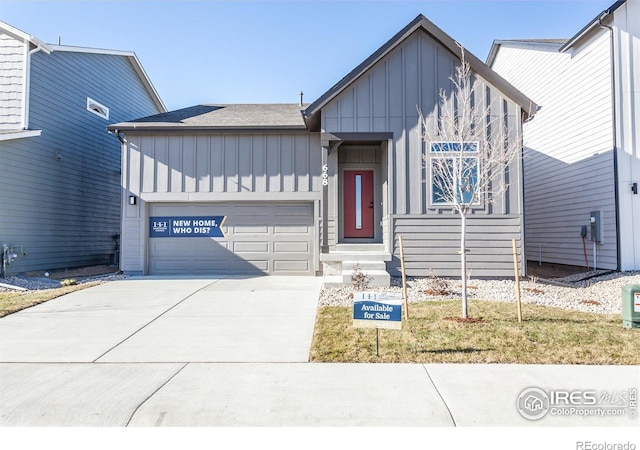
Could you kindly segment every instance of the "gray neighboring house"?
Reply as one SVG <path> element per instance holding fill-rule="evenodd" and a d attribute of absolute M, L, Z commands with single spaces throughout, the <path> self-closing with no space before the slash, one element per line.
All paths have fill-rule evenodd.
<path fill-rule="evenodd" d="M 326 275 L 326 284 L 347 282 L 356 262 L 380 284 L 389 284 L 389 275 L 399 275 L 398 235 L 404 237 L 408 275 L 459 276 L 459 219 L 450 208 L 432 199 L 428 168 L 423 159 L 429 146 L 422 141 L 417 106 L 432 117 L 437 114 L 440 89 L 452 90 L 449 78 L 460 63 L 460 50 L 456 42 L 421 14 L 312 104 L 202 105 L 109 126 L 123 142 L 123 250 L 121 268 L 131 274 L 249 273 Z M 509 170 L 510 190 L 493 205 L 479 204 L 468 219 L 471 276 L 513 276 L 511 241 L 515 237 L 521 249 L 523 228 L 521 161 L 517 160 Z M 480 82 L 478 102 L 491 102 L 493 115 L 503 118 L 504 125 L 518 131 L 537 106 L 472 55 L 465 54 Z M 212 223 L 223 230 L 215 236 L 198 238 L 188 225 Z"/>
<path fill-rule="evenodd" d="M 45 44 L 37 38 L 0 21 L 0 157 L 2 172 L 0 179 L 0 197 L 3 207 L 0 213 L 0 243 L 3 247 L 3 260 L 8 274 L 111 263 L 116 259 L 116 237 L 120 232 L 120 146 L 105 129 L 109 123 L 162 112 L 166 109 L 134 53 L 128 52 Z"/>
<path fill-rule="evenodd" d="M 640 115 L 640 78 L 637 71 L 640 58 L 640 0 L 626 0 L 613 3 L 568 40 L 541 40 L 495 41 L 486 63 L 542 106 L 535 119 L 524 126 L 524 155 L 526 255 L 529 260 L 563 264 L 619 270 L 640 270 L 640 145 L 638 122 Z M 597 226 L 592 228 L 591 217 L 595 218 Z M 581 235 L 583 226 L 587 232 L 583 239 Z"/>

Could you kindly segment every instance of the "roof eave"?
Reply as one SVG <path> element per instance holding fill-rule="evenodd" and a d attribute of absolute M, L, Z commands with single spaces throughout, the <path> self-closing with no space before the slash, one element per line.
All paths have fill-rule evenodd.
<path fill-rule="evenodd" d="M 600 26 L 600 22 L 606 19 L 610 16 L 621 6 L 627 1 L 625 0 L 619 0 L 607 9 L 603 11 L 599 14 L 576 34 L 576 35 L 569 39 L 566 44 L 562 46 L 559 50 L 561 53 L 566 51 L 571 48 L 579 42 L 594 29 Z"/>
<path fill-rule="evenodd" d="M 172 126 L 158 125 L 151 126 L 145 125 L 139 125 L 128 123 L 121 123 L 108 126 L 107 130 L 111 132 L 134 133 L 162 132 L 181 133 L 206 132 L 217 133 L 242 133 L 265 132 L 308 132 L 307 127 L 303 125 L 295 126 L 194 126 L 176 125 Z"/>
<path fill-rule="evenodd" d="M 498 40 L 494 40 L 492 44 L 492 46 L 488 55 L 486 63 L 487 66 L 492 67 L 498 52 L 500 48 L 504 43 L 505 41 Z"/>
<path fill-rule="evenodd" d="M 13 37 L 26 43 L 29 43 L 38 48 L 42 50 L 46 53 L 50 53 L 52 51 L 51 46 L 45 43 L 34 36 L 24 32 L 4 22 L 0 21 L 0 30 L 2 30 L 7 34 Z"/>
<path fill-rule="evenodd" d="M 4 141 L 20 139 L 40 136 L 43 130 L 17 130 L 12 132 L 4 133 L 0 133 L 0 141 Z"/>
<path fill-rule="evenodd" d="M 486 61 L 485 64 L 490 67 L 492 67 L 499 52 L 502 47 L 513 48 L 519 48 L 533 49 L 541 51 L 558 52 L 560 48 L 566 41 L 566 39 L 561 42 L 543 42 L 535 40 L 494 40 Z"/>

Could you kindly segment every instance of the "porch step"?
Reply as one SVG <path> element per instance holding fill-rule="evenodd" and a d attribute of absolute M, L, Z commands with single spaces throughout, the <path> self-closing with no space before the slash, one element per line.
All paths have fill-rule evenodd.
<path fill-rule="evenodd" d="M 323 272 L 325 276 L 323 284 L 324 288 L 352 286 L 351 277 L 355 268 L 359 267 L 362 272 L 369 277 L 369 287 L 390 287 L 390 276 L 386 269 L 385 261 L 392 261 L 392 254 L 385 251 L 384 244 L 376 243 L 355 243 L 353 244 L 338 244 L 328 253 L 320 253 L 320 259 L 323 263 Z"/>
<path fill-rule="evenodd" d="M 369 270 L 361 269 L 362 272 L 369 277 L 369 286 L 374 287 L 390 287 L 390 276 L 388 272 L 384 269 L 380 270 Z M 353 270 L 343 270 L 342 274 L 343 284 L 347 286 L 352 286 L 351 277 Z"/>
<path fill-rule="evenodd" d="M 351 244 L 335 244 L 335 252 L 384 252 L 385 250 L 384 244 L 380 243 L 355 243 Z"/>
<path fill-rule="evenodd" d="M 392 257 L 391 253 L 383 251 L 339 251 L 333 251 L 329 253 L 320 253 L 320 261 L 352 261 L 356 260 L 361 262 L 368 261 L 391 261 Z"/>
<path fill-rule="evenodd" d="M 378 287 L 390 287 L 390 276 L 386 269 L 386 264 L 382 261 L 369 261 L 365 262 L 359 261 L 346 261 L 342 263 L 342 271 L 338 274 L 330 276 L 325 276 L 323 283 L 323 288 L 346 287 L 354 286 L 351 278 L 357 264 L 360 271 L 368 277 L 369 286 L 373 288 Z"/>
<path fill-rule="evenodd" d="M 343 273 L 347 272 L 352 273 L 357 266 L 361 271 L 365 272 L 374 270 L 381 271 L 379 270 L 386 271 L 386 265 L 384 261 L 377 260 L 371 261 L 352 261 L 342 261 L 342 269 Z"/>

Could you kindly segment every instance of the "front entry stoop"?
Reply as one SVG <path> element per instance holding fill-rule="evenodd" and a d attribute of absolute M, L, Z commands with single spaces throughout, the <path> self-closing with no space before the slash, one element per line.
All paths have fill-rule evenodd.
<path fill-rule="evenodd" d="M 321 254 L 320 258 L 323 264 L 323 269 L 324 277 L 323 288 L 328 288 L 352 286 L 351 277 L 357 266 L 361 272 L 369 277 L 369 285 L 372 287 L 390 287 L 390 276 L 386 269 L 386 261 L 391 261 L 391 254 L 385 251 L 383 244 L 338 244 L 334 250 L 327 254 Z"/>

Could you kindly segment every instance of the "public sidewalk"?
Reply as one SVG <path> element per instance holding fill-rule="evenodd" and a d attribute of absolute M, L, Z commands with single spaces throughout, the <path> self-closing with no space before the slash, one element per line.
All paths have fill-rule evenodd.
<path fill-rule="evenodd" d="M 307 362 L 321 281 L 311 277 L 288 277 L 159 279 L 147 277 L 118 281 L 73 293 L 0 319 L 0 426 L 369 426 L 442 427 L 465 426 L 610 426 L 639 427 L 640 420 L 630 418 L 629 400 L 640 387 L 640 366 L 561 366 L 418 364 L 323 364 Z M 571 393 L 574 411 L 546 404 L 547 414 L 539 420 L 527 420 L 518 410 L 518 399 L 527 388 L 538 388 L 522 400 L 535 410 L 538 393 Z M 624 415 L 584 416 L 583 403 L 589 403 L 596 394 L 599 408 L 607 414 L 619 402 L 626 401 Z"/>

